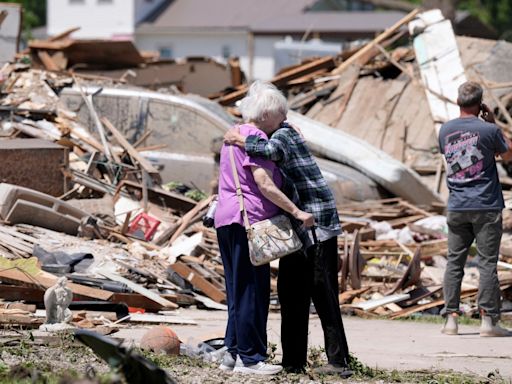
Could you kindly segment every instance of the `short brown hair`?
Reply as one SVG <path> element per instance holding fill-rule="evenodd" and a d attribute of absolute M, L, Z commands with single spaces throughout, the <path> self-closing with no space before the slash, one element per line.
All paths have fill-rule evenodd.
<path fill-rule="evenodd" d="M 460 107 L 470 107 L 480 105 L 482 101 L 483 90 L 479 83 L 468 81 L 459 86 L 458 90 L 458 94 L 457 103 Z"/>

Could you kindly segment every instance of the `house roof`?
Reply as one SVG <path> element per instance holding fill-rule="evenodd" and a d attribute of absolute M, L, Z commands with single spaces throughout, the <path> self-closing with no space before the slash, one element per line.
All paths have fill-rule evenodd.
<path fill-rule="evenodd" d="M 255 21 L 262 21 L 270 15 L 296 15 L 301 13 L 304 9 L 313 4 L 316 0 L 210 0 L 206 1 L 202 0 L 176 0 L 172 1 L 168 1 L 166 6 L 160 8 L 160 13 L 152 15 L 140 24 L 150 23 L 153 27 L 174 28 L 241 28 L 245 29 Z"/>
<path fill-rule="evenodd" d="M 372 11 L 350 12 L 308 12 L 295 15 L 278 16 L 250 24 L 250 29 L 256 33 L 294 33 L 306 30 L 310 30 L 318 32 L 373 32 L 385 29 L 392 25 L 405 16 L 403 12 L 380 12 Z"/>
<path fill-rule="evenodd" d="M 211 30 L 250 30 L 256 33 L 266 34 L 277 33 L 302 33 L 306 31 L 336 33 L 359 32 L 371 33 L 385 29 L 403 17 L 404 13 L 391 11 L 333 12 L 307 11 L 317 0 L 196 0 L 170 0 L 147 18 L 138 26 L 137 31 L 143 33 L 170 31 Z"/>

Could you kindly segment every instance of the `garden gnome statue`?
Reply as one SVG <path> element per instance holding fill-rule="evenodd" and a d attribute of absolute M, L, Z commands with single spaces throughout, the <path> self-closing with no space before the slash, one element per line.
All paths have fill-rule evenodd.
<path fill-rule="evenodd" d="M 54 286 L 47 289 L 44 295 L 44 303 L 46 311 L 46 324 L 62 324 L 69 323 L 72 318 L 72 313 L 68 308 L 72 300 L 72 291 L 66 286 L 67 282 L 66 277 L 61 277 Z"/>

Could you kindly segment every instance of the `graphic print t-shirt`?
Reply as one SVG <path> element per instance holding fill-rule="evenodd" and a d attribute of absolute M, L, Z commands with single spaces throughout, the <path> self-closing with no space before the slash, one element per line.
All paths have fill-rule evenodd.
<path fill-rule="evenodd" d="M 448 204 L 448 211 L 489 210 L 500 210 L 504 208 L 504 204 L 501 187 L 498 177 L 495 159 L 495 155 L 506 152 L 508 148 L 501 130 L 494 124 L 485 122 L 476 117 L 454 119 L 442 125 L 439 135 L 439 143 L 441 151 L 444 155 L 447 163 L 447 182 L 450 193 Z"/>

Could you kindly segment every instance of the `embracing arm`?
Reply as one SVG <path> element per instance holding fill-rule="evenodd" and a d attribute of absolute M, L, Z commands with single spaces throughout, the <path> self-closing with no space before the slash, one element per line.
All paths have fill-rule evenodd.
<path fill-rule="evenodd" d="M 227 144 L 236 145 L 245 149 L 250 156 L 258 157 L 274 161 L 280 161 L 284 159 L 285 155 L 284 145 L 280 140 L 274 139 L 267 140 L 256 135 L 251 135 L 246 137 L 240 134 L 239 129 L 236 127 L 227 131 L 224 136 L 224 142 Z"/>
<path fill-rule="evenodd" d="M 259 189 L 264 196 L 278 207 L 287 212 L 300 221 L 302 221 L 305 227 L 310 227 L 314 225 L 314 217 L 309 213 L 302 211 L 291 201 L 288 198 L 282 191 L 278 189 L 272 179 L 272 175 L 269 170 L 259 167 L 252 166 L 251 168 L 256 183 Z"/>

